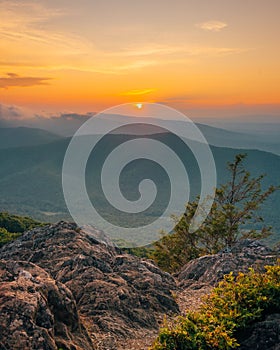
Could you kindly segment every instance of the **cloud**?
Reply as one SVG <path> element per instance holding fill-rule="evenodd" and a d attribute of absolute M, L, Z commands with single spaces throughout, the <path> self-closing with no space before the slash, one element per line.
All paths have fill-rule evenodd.
<path fill-rule="evenodd" d="M 58 113 L 52 114 L 54 113 L 47 113 L 40 110 L 40 114 L 31 109 L 25 107 L 14 105 L 8 105 L 0 103 L 0 120 L 5 121 L 24 122 L 28 125 L 33 124 L 36 126 L 43 122 L 59 122 L 72 121 L 83 122 L 94 115 L 94 112 L 90 112 L 82 114 L 83 113 Z"/>
<path fill-rule="evenodd" d="M 43 77 L 30 77 L 20 76 L 14 73 L 8 73 L 7 72 L 6 77 L 0 77 L 0 88 L 17 87 L 28 87 L 38 85 L 46 85 L 48 80 L 52 79 L 51 78 Z"/>
<path fill-rule="evenodd" d="M 118 58 L 119 57 L 126 58 L 137 57 L 146 57 L 151 56 L 154 60 L 139 60 L 121 67 L 115 67 L 115 69 L 119 71 L 123 69 L 124 70 L 132 68 L 140 68 L 148 66 L 152 66 L 160 64 L 184 63 L 186 58 L 191 58 L 195 56 L 219 56 L 231 54 L 236 54 L 252 50 L 252 48 L 226 47 L 214 47 L 203 45 L 182 45 L 178 46 L 172 45 L 168 46 L 162 45 L 164 46 L 155 45 L 155 47 L 145 46 L 141 48 L 137 47 L 133 47 L 127 48 L 120 52 L 111 52 L 109 56 Z"/>
<path fill-rule="evenodd" d="M 121 93 L 122 96 L 135 96 L 146 95 L 151 93 L 157 90 L 155 89 L 136 89 L 132 90 Z"/>
<path fill-rule="evenodd" d="M 85 114 L 73 113 L 63 113 L 58 116 L 54 116 L 50 118 L 54 120 L 60 119 L 62 120 L 73 121 L 75 120 L 84 122 L 85 121 L 95 114 L 90 112 Z"/>
<path fill-rule="evenodd" d="M 67 16 L 67 12 L 53 8 L 49 8 L 38 2 L 26 1 L 22 2 L 16 1 L 0 1 L 0 11 L 1 15 L 0 30 L 0 49 L 3 60 L 0 65 L 11 66 L 23 66 L 39 68 L 59 62 L 64 62 L 66 57 L 76 61 L 78 56 L 82 57 L 92 49 L 92 43 L 88 40 L 76 34 L 71 30 L 62 29 L 61 27 L 54 29 L 52 23 Z"/>
<path fill-rule="evenodd" d="M 173 54 L 179 52 L 180 52 L 185 49 L 181 46 L 177 46 L 161 45 L 153 44 L 155 45 L 148 45 L 138 48 L 140 47 L 129 47 L 124 50 L 115 53 L 116 56 L 120 56 L 120 57 L 124 56 L 126 57 L 141 56 L 162 55 L 166 55 Z"/>
<path fill-rule="evenodd" d="M 125 42 L 121 46 L 116 42 L 109 46 L 106 41 L 100 45 L 99 41 L 87 33 L 83 34 L 80 30 L 75 30 L 76 23 L 70 26 L 73 13 L 70 8 L 57 9 L 51 6 L 52 2 L 29 0 L 24 1 L 12 0 L 0 0 L 0 11 L 3 15 L 0 24 L 0 67 L 5 71 L 21 70 L 21 68 L 32 68 L 29 79 L 25 80 L 21 76 L 20 86 L 28 86 L 47 83 L 47 78 L 42 78 L 42 70 L 44 75 L 55 75 L 59 72 L 67 73 L 73 71 L 81 73 L 112 75 L 123 75 L 146 70 L 150 70 L 154 67 L 183 65 L 192 64 L 198 58 L 222 56 L 241 53 L 248 50 L 236 47 L 209 47 L 206 42 L 199 45 L 186 44 L 185 40 L 173 42 L 141 41 Z M 216 31 L 223 29 L 228 24 L 218 21 L 209 21 L 198 25 L 201 29 Z M 0 88 L 7 87 L 13 82 L 19 83 L 16 77 L 7 77 L 0 80 Z"/>
<path fill-rule="evenodd" d="M 224 47 L 196 47 L 198 48 L 193 48 L 192 51 L 190 51 L 189 55 L 198 56 L 220 56 L 233 54 L 237 54 L 250 51 L 251 50 L 253 50 L 253 48 L 242 48 L 234 47 L 236 48 Z"/>
<path fill-rule="evenodd" d="M 193 95 L 189 94 L 191 95 L 182 95 L 166 97 L 164 100 L 162 100 L 163 103 L 176 102 L 187 102 L 200 99 L 206 96 L 199 94 L 201 95 Z"/>
<path fill-rule="evenodd" d="M 10 105 L 0 104 L 0 120 L 5 121 L 10 121 L 17 120 L 17 121 L 26 119 L 27 118 L 32 118 L 30 117 L 34 114 L 32 112 L 27 110 L 27 109 L 17 106 L 13 105 Z"/>
<path fill-rule="evenodd" d="M 26 108 L 21 106 L 0 104 L 0 127 L 17 127 L 21 126 L 28 127 L 44 129 L 54 133 L 59 134 L 63 136 L 69 136 L 73 134 L 86 120 L 96 113 L 91 112 L 82 114 L 76 113 L 58 113 L 54 114 L 41 111 L 38 113 L 31 109 Z"/>
<path fill-rule="evenodd" d="M 199 23 L 196 25 L 197 27 L 206 31 L 218 32 L 227 27 L 229 25 L 226 23 L 221 21 L 211 20 L 213 21 L 202 22 L 204 23 Z"/>

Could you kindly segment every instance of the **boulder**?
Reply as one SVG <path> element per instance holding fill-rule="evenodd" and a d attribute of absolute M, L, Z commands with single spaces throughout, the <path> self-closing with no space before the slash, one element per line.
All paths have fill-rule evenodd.
<path fill-rule="evenodd" d="M 138 330 L 157 329 L 158 325 L 164 314 L 179 313 L 179 308 L 172 295 L 172 290 L 176 290 L 176 281 L 172 276 L 156 267 L 152 261 L 143 259 L 127 254 L 110 244 L 109 240 L 104 237 L 100 241 L 100 231 L 95 233 L 93 228 L 79 228 L 74 224 L 61 222 L 56 224 L 34 229 L 26 233 L 15 241 L 5 245 L 0 250 L 0 258 L 15 261 L 26 261 L 37 265 L 43 269 L 58 283 L 65 286 L 72 293 L 77 305 L 78 310 L 92 338 L 97 338 L 103 334 L 117 337 L 131 337 Z"/>
<path fill-rule="evenodd" d="M 185 288 L 187 287 L 208 284 L 215 285 L 222 280 L 224 275 L 233 272 L 234 276 L 241 272 L 246 273 L 251 266 L 257 271 L 264 271 L 266 265 L 273 265 L 279 255 L 279 251 L 275 251 L 258 241 L 246 239 L 239 242 L 230 250 L 225 250 L 213 255 L 206 255 L 188 262 L 177 275 L 180 286 Z"/>
<path fill-rule="evenodd" d="M 264 320 L 255 323 L 249 328 L 241 334 L 238 335 L 238 340 L 240 345 L 239 350 L 280 350 L 280 314 L 273 314 L 266 316 Z"/>
<path fill-rule="evenodd" d="M 0 349 L 21 350 L 56 350 L 61 348 L 65 350 L 70 350 L 95 349 L 86 330 L 80 320 L 77 310 L 76 303 L 71 292 L 66 286 L 50 277 L 48 273 L 39 267 L 29 262 L 0 260 Z"/>

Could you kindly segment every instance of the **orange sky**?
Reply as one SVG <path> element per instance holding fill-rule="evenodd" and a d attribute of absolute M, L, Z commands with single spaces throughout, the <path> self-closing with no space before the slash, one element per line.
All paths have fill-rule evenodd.
<path fill-rule="evenodd" d="M 202 0 L 143 0 L 139 2 L 124 0 L 96 0 L 68 1 L 64 0 L 18 1 L 0 1 L 0 104 L 24 107 L 37 113 L 51 113 L 69 111 L 79 112 L 98 111 L 116 104 L 134 101 L 161 102 L 182 110 L 197 110 L 213 115 L 222 109 L 221 115 L 240 113 L 244 110 L 249 114 L 267 113 L 280 116 L 280 47 L 279 43 L 280 25 L 279 17 L 280 9 L 280 0 L 237 0 L 233 1 L 217 0 L 208 1 Z"/>

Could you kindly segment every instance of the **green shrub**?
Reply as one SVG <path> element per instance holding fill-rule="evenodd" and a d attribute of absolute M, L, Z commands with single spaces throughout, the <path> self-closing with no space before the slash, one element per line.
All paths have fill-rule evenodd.
<path fill-rule="evenodd" d="M 8 232 L 5 228 L 1 228 L 0 226 L 0 247 L 4 244 L 9 242 L 17 238 L 20 234 L 21 233 L 12 233 Z"/>
<path fill-rule="evenodd" d="M 257 273 L 251 268 L 247 274 L 240 273 L 235 278 L 232 273 L 225 276 L 223 281 L 214 289 L 210 295 L 206 297 L 199 311 L 195 312 L 188 312 L 185 317 L 179 317 L 173 325 L 165 325 L 161 330 L 152 350 L 186 350 L 229 349 L 233 349 L 238 347 L 236 336 L 238 332 L 249 326 L 254 322 L 262 318 L 267 314 L 280 311 L 280 264 L 273 266 L 266 266 L 266 273 Z"/>
<path fill-rule="evenodd" d="M 10 232 L 15 233 L 22 233 L 28 230 L 39 226 L 45 225 L 41 222 L 32 219 L 28 217 L 26 217 L 15 215 L 10 214 L 6 212 L 0 212 L 0 227 L 5 229 Z"/>
<path fill-rule="evenodd" d="M 27 217 L 23 217 L 15 215 L 12 215 L 5 212 L 1 212 L 0 215 L 0 247 L 4 244 L 9 242 L 15 239 L 21 235 L 24 232 L 30 229 L 40 226 L 44 226 L 45 224 Z"/>

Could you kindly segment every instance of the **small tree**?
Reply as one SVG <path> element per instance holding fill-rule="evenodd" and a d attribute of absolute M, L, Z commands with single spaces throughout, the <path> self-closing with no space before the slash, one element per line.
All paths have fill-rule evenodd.
<path fill-rule="evenodd" d="M 261 230 L 251 229 L 250 230 L 241 232 L 240 227 L 245 226 L 253 226 L 257 223 L 261 223 L 265 220 L 259 215 L 258 210 L 265 200 L 276 190 L 276 186 L 271 186 L 264 192 L 261 187 L 261 182 L 264 177 L 264 174 L 254 178 L 250 175 L 249 171 L 245 170 L 243 161 L 247 156 L 244 154 L 237 154 L 234 162 L 228 164 L 228 169 L 230 172 L 230 181 L 224 185 L 221 186 L 216 192 L 216 201 L 224 218 L 225 226 L 224 244 L 230 248 L 240 238 L 264 238 L 271 234 L 271 227 L 263 226 Z"/>
<path fill-rule="evenodd" d="M 239 239 L 247 238 L 258 239 L 266 237 L 271 234 L 271 227 L 263 226 L 259 231 L 253 227 L 258 223 L 263 222 L 263 218 L 259 215 L 258 210 L 263 203 L 277 188 L 271 185 L 265 192 L 261 187 L 261 182 L 264 176 L 252 177 L 244 167 L 245 154 L 238 154 L 232 163 L 228 163 L 228 168 L 230 175 L 230 180 L 225 184 L 217 188 L 215 197 L 212 208 L 205 221 L 195 233 L 190 232 L 190 224 L 194 214 L 198 206 L 198 199 L 187 204 L 185 212 L 181 218 L 175 218 L 175 224 L 174 233 L 170 235 L 164 235 L 161 240 L 155 243 L 155 248 L 151 256 L 162 268 L 170 272 L 175 271 L 188 261 L 199 256 L 207 254 L 213 254 L 226 247 L 230 249 Z M 199 210 L 203 210 L 202 206 Z"/>

